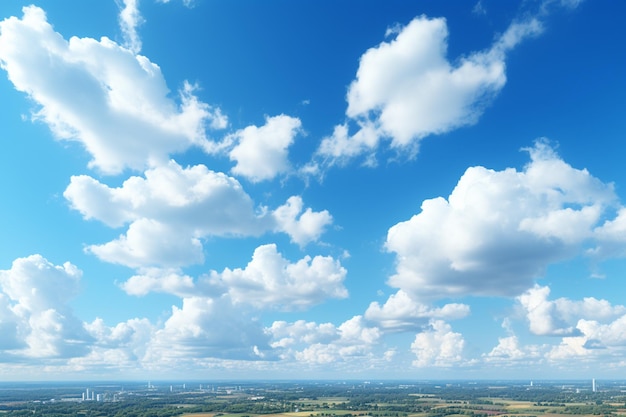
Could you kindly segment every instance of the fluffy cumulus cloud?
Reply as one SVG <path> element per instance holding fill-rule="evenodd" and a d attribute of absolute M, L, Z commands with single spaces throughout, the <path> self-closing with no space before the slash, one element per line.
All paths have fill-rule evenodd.
<path fill-rule="evenodd" d="M 366 153 L 374 152 L 382 138 L 390 138 L 392 148 L 407 150 L 414 153 L 420 140 L 428 135 L 444 133 L 459 127 L 475 123 L 487 105 L 506 83 L 505 66 L 506 53 L 526 38 L 541 32 L 541 24 L 535 19 L 513 23 L 487 50 L 472 53 L 453 64 L 446 58 L 448 30 L 445 18 L 415 17 L 407 26 L 388 31 L 394 38 L 368 50 L 361 57 L 356 78 L 350 85 L 347 96 L 348 106 L 345 114 L 360 127 L 354 135 L 349 135 L 347 125 L 341 125 L 335 128 L 333 135 L 324 139 L 318 150 L 318 155 L 327 162 L 333 163 Z"/>
<path fill-rule="evenodd" d="M 587 297 L 580 301 L 573 301 L 566 298 L 559 298 L 555 300 L 549 300 L 550 288 L 536 285 L 516 298 L 525 312 L 531 332 L 538 335 L 559 336 L 572 336 L 581 334 L 581 329 L 576 327 L 579 319 L 608 321 L 623 316 L 626 312 L 626 308 L 622 306 L 613 306 L 606 300 L 601 300 L 591 297 Z"/>
<path fill-rule="evenodd" d="M 263 330 L 261 324 L 233 305 L 228 297 L 223 297 L 214 299 L 202 297 L 189 297 L 182 300 L 182 307 L 173 307 L 171 316 L 167 319 L 162 328 L 156 331 L 146 353 L 146 360 L 155 360 L 175 363 L 175 361 L 188 359 L 217 358 L 247 360 L 270 359 L 272 354 L 269 337 Z"/>
<path fill-rule="evenodd" d="M 381 328 L 388 331 L 418 331 L 426 327 L 430 320 L 434 318 L 448 320 L 461 318 L 467 316 L 470 312 L 469 306 L 462 304 L 447 304 L 439 308 L 434 308 L 414 300 L 405 291 L 399 290 L 397 293 L 390 296 L 385 304 L 381 306 L 378 302 L 372 302 L 365 313 L 365 318 L 370 321 L 377 324 Z"/>
<path fill-rule="evenodd" d="M 202 238 L 209 236 L 256 236 L 269 231 L 279 231 L 287 233 L 293 241 L 301 245 L 317 240 L 332 219 L 328 211 L 314 212 L 310 208 L 304 209 L 301 197 L 293 197 L 270 214 L 265 207 L 255 207 L 252 200 L 237 180 L 222 173 L 213 172 L 203 165 L 182 168 L 174 160 L 166 164 L 147 170 L 144 177 L 134 176 L 125 181 L 120 187 L 112 188 L 89 176 L 84 175 L 72 177 L 64 195 L 74 209 L 79 211 L 86 219 L 96 219 L 112 227 L 129 225 L 127 231 L 117 239 L 101 245 L 91 245 L 86 249 L 106 261 L 136 267 L 175 267 L 199 263 L 204 260 Z"/>
<path fill-rule="evenodd" d="M 505 337 L 498 338 L 498 344 L 490 351 L 482 355 L 482 360 L 487 364 L 491 364 L 506 368 L 513 367 L 524 367 L 532 365 L 539 365 L 545 362 L 545 358 L 550 350 L 548 345 L 523 345 L 517 336 L 513 334 Z"/>
<path fill-rule="evenodd" d="M 617 203 L 612 185 L 603 183 L 585 170 L 573 168 L 561 159 L 545 141 L 539 141 L 528 151 L 532 161 L 521 171 L 510 169 L 496 171 L 481 167 L 468 168 L 447 200 L 441 197 L 424 201 L 419 214 L 390 228 L 387 236 L 386 249 L 396 254 L 396 273 L 388 279 L 390 284 L 418 298 L 434 298 L 452 296 L 479 295 L 516 296 L 533 286 L 533 281 L 544 271 L 548 264 L 584 253 L 587 242 L 599 242 L 601 236 L 594 231 Z"/>
<path fill-rule="evenodd" d="M 332 223 L 332 217 L 327 210 L 315 212 L 310 208 L 304 209 L 304 204 L 302 198 L 298 196 L 293 196 L 288 199 L 286 203 L 272 212 L 272 216 L 276 223 L 275 230 L 284 232 L 288 234 L 293 242 L 303 246 L 313 241 L 317 241 L 325 230 L 326 227 Z"/>
<path fill-rule="evenodd" d="M 110 327 L 99 317 L 90 323 L 85 323 L 85 327 L 94 340 L 88 355 L 78 358 L 73 358 L 70 362 L 71 367 L 78 370 L 103 368 L 107 369 L 113 365 L 117 368 L 129 372 L 135 371 L 141 367 L 145 357 L 147 349 L 157 328 L 146 319 L 133 318 Z"/>
<path fill-rule="evenodd" d="M 266 331 L 274 340 L 272 346 L 281 350 L 281 359 L 288 361 L 296 360 L 299 365 L 314 366 L 332 363 L 352 363 L 357 362 L 362 364 L 371 363 L 375 355 L 374 351 L 378 347 L 382 334 L 379 329 L 368 325 L 362 316 L 355 316 L 338 326 L 328 323 L 322 324 L 300 321 L 289 323 L 282 321 L 275 322 Z"/>
<path fill-rule="evenodd" d="M 35 119 L 44 121 L 59 139 L 79 141 L 92 157 L 90 166 L 111 174 L 120 172 L 125 168 L 141 169 L 167 160 L 170 153 L 182 151 L 194 145 L 209 149 L 213 146 L 206 137 L 205 128 L 208 124 L 215 128 L 225 127 L 227 121 L 220 111 L 198 100 L 194 93 L 194 87 L 187 82 L 179 93 L 178 104 L 169 97 L 169 92 L 159 66 L 104 37 L 100 40 L 73 37 L 68 41 L 52 29 L 43 10 L 34 6 L 24 7 L 22 19 L 12 17 L 0 22 L 0 64 L 17 90 L 25 93 L 41 107 L 34 115 Z M 137 17 L 133 12 L 133 2 L 126 1 L 124 10 L 129 10 L 128 16 L 123 14 L 122 21 L 131 24 Z"/>
<path fill-rule="evenodd" d="M 0 270 L 0 326 L 3 331 L 0 346 L 10 356 L 16 358 L 24 357 L 39 358 L 67 358 L 86 354 L 91 338 L 81 322 L 73 315 L 68 303 L 78 290 L 78 286 L 82 272 L 69 262 L 59 266 L 51 263 L 40 255 L 33 255 L 26 258 L 15 259 L 10 270 Z"/>
<path fill-rule="evenodd" d="M 128 294 L 136 296 L 143 296 L 152 292 L 171 294 L 183 297 L 192 295 L 198 291 L 195 283 L 192 277 L 181 273 L 179 269 L 145 268 L 138 274 L 133 276 L 119 286 Z"/>
<path fill-rule="evenodd" d="M 288 159 L 288 149 L 294 140 L 301 127 L 301 123 L 299 119 L 284 115 L 267 118 L 265 126 L 249 126 L 233 134 L 228 140 L 236 142 L 236 144 L 229 153 L 230 159 L 237 163 L 232 169 L 233 174 L 243 176 L 253 182 L 258 182 L 272 179 L 278 175 L 287 172 L 291 169 Z"/>
<path fill-rule="evenodd" d="M 317 256 L 313 258 L 308 256 L 294 263 L 288 262 L 277 250 L 276 245 L 270 244 L 258 247 L 255 251 L 252 259 L 244 269 L 226 269 L 220 273 L 213 271 L 209 278 L 211 285 L 224 288 L 235 304 L 249 304 L 258 308 L 287 310 L 308 308 L 329 298 L 345 298 L 349 295 L 343 284 L 347 271 L 341 266 L 339 262 L 330 257 Z"/>
<path fill-rule="evenodd" d="M 432 320 L 429 329 L 416 335 L 415 339 L 410 348 L 417 358 L 413 361 L 413 365 L 417 367 L 446 367 L 458 364 L 463 361 L 463 352 L 465 345 L 465 340 L 461 334 L 453 331 L 450 325 L 442 320 Z"/>
<path fill-rule="evenodd" d="M 327 256 L 305 257 L 292 264 L 279 253 L 275 244 L 261 245 L 255 250 L 251 260 L 245 268 L 226 268 L 221 272 L 213 271 L 196 281 L 175 269 L 147 268 L 120 285 L 130 295 L 144 295 L 150 292 L 160 292 L 174 294 L 182 297 L 199 296 L 210 298 L 228 297 L 233 304 L 250 306 L 260 310 L 285 310 L 304 309 L 323 302 L 330 298 L 345 298 L 349 295 L 343 284 L 347 272 L 337 260 Z"/>
<path fill-rule="evenodd" d="M 607 220 L 605 223 L 595 229 L 595 233 L 598 238 L 598 244 L 594 247 L 589 249 L 589 254 L 595 258 L 600 259 L 604 259 L 612 257 L 626 257 L 626 208 L 621 207 L 615 218 Z"/>
<path fill-rule="evenodd" d="M 567 370 L 573 359 L 577 361 L 579 369 L 592 369 L 599 364 L 612 363 L 616 365 L 621 361 L 626 351 L 626 308 L 622 305 L 613 305 L 606 300 L 601 300 L 591 297 L 586 297 L 581 300 L 573 300 L 566 298 L 549 299 L 550 288 L 536 285 L 517 298 L 519 306 L 526 319 L 531 333 L 538 336 L 543 336 L 545 343 L 523 345 L 518 337 L 508 328 L 509 336 L 498 338 L 498 344 L 489 352 L 482 355 L 483 362 L 503 366 L 528 366 L 541 364 Z"/>
<path fill-rule="evenodd" d="M 279 348 L 286 348 L 303 343 L 307 345 L 316 344 L 326 344 L 340 337 L 338 329 L 331 323 L 323 323 L 319 324 L 312 322 L 307 322 L 303 320 L 299 320 L 293 323 L 289 323 L 284 321 L 275 321 L 266 331 L 274 340 L 271 346 Z"/>

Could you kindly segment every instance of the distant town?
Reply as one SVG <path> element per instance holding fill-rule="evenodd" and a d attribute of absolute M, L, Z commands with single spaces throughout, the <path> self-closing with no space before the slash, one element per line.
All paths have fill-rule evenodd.
<path fill-rule="evenodd" d="M 459 417 L 464 416 L 487 417 L 550 417 L 572 415 L 618 417 L 626 415 L 626 381 L 591 380 L 579 381 L 294 381 L 250 382 L 152 382 L 0 383 L 0 413 L 5 417 L 41 415 L 53 417 L 68 416 L 100 416 L 127 417 L 160 416 L 210 417 L 347 417 L 365 416 L 372 417 Z"/>

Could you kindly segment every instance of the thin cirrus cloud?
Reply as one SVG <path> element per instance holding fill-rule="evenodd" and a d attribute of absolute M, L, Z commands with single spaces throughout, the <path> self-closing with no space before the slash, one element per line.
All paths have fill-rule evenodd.
<path fill-rule="evenodd" d="M 142 47 L 142 42 L 137 30 L 137 29 L 144 21 L 139 10 L 139 0 L 117 0 L 120 9 L 119 18 L 119 23 L 124 39 L 124 45 L 134 53 L 136 54 L 140 52 Z"/>
<path fill-rule="evenodd" d="M 385 248 L 396 255 L 396 273 L 389 278 L 389 285 L 402 289 L 417 299 L 432 299 L 470 295 L 487 296 L 515 296 L 530 288 L 549 264 L 586 253 L 588 244 L 602 245 L 602 235 L 595 232 L 603 224 L 611 209 L 620 206 L 611 184 L 606 184 L 591 175 L 588 171 L 574 168 L 562 160 L 546 141 L 539 141 L 528 150 L 531 160 L 522 172 L 512 169 L 496 171 L 477 166 L 467 169 L 448 198 L 427 199 L 422 203 L 421 212 L 389 228 Z"/>
<path fill-rule="evenodd" d="M 356 78 L 350 85 L 347 95 L 348 106 L 346 112 L 348 120 L 357 124 L 358 130 L 353 134 L 349 134 L 349 122 L 336 126 L 332 135 L 323 139 L 316 153 L 316 160 L 327 165 L 341 164 L 360 155 L 369 155 L 367 164 L 372 164 L 372 159 L 383 138 L 389 138 L 393 149 L 413 154 L 417 151 L 420 140 L 429 135 L 444 133 L 476 122 L 486 107 L 506 84 L 506 54 L 524 39 L 541 33 L 543 25 L 535 18 L 513 23 L 487 50 L 472 53 L 455 64 L 451 63 L 446 56 L 448 31 L 445 19 L 418 16 L 405 26 L 388 31 L 394 38 L 368 50 L 361 56 Z"/>
<path fill-rule="evenodd" d="M 36 6 L 24 7 L 22 19 L 12 17 L 0 22 L 0 64 L 17 90 L 26 93 L 40 108 L 33 117 L 46 123 L 58 139 L 80 142 L 91 156 L 90 166 L 108 174 L 118 174 L 126 168 L 140 169 L 168 161 L 170 153 L 183 151 L 194 145 L 206 149 L 213 147 L 205 132 L 205 125 L 217 129 L 226 127 L 227 120 L 220 110 L 200 101 L 194 94 L 194 86 L 186 82 L 179 92 L 179 104 L 168 97 L 169 92 L 160 68 L 145 57 L 134 54 L 132 50 L 122 47 L 105 37 L 100 40 L 73 37 L 67 42 L 47 21 L 45 12 Z"/>

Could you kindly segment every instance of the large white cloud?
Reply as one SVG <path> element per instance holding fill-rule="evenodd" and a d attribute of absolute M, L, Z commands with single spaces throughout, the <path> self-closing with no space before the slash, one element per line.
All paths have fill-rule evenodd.
<path fill-rule="evenodd" d="M 186 83 L 180 91 L 178 104 L 172 100 L 160 69 L 157 65 L 104 37 L 99 41 L 89 38 L 72 37 L 68 42 L 47 23 L 45 12 L 37 6 L 24 7 L 22 19 L 12 17 L 0 22 L 0 64 L 17 90 L 24 92 L 41 107 L 34 118 L 45 121 L 59 139 L 79 141 L 93 157 L 89 165 L 107 173 L 117 173 L 128 167 L 138 169 L 167 160 L 169 154 L 183 150 L 195 145 L 208 149 L 212 147 L 205 134 L 205 124 L 216 128 L 225 127 L 226 120 L 220 111 L 198 100 L 194 93 L 194 87 Z"/>
<path fill-rule="evenodd" d="M 376 324 L 383 329 L 389 331 L 418 331 L 424 328 L 433 318 L 446 320 L 457 319 L 467 316 L 470 312 L 470 306 L 463 304 L 448 304 L 438 308 L 429 306 L 413 300 L 405 291 L 399 290 L 396 294 L 392 294 L 382 306 L 377 302 L 372 302 L 366 311 L 364 317 L 368 320 Z"/>
<path fill-rule="evenodd" d="M 118 227 L 129 224 L 127 231 L 117 239 L 104 244 L 88 246 L 87 250 L 104 260 L 133 267 L 176 267 L 199 263 L 204 260 L 202 239 L 209 236 L 257 236 L 266 232 L 274 231 L 287 233 L 294 242 L 302 246 L 318 239 L 333 219 L 327 211 L 314 212 L 309 208 L 305 208 L 301 197 L 293 196 L 271 213 L 264 207 L 257 207 L 236 179 L 210 170 L 203 164 L 184 168 L 173 161 L 165 165 L 161 165 L 146 171 L 144 177 L 134 176 L 125 181 L 120 187 L 110 187 L 91 177 L 84 175 L 72 177 L 64 195 L 74 209 L 79 211 L 86 219 L 97 219 L 112 227 Z"/>
<path fill-rule="evenodd" d="M 254 203 L 237 180 L 222 173 L 211 171 L 204 165 L 183 167 L 171 159 L 167 164 L 146 170 L 143 177 L 133 176 L 126 180 L 121 187 L 112 188 L 87 175 L 73 176 L 64 194 L 74 209 L 78 210 L 87 219 L 96 219 L 112 227 L 117 227 L 144 218 L 148 218 L 179 227 L 187 227 L 191 224 L 202 233 L 221 235 L 236 234 L 253 234 L 259 232 L 258 217 Z"/>
<path fill-rule="evenodd" d="M 345 298 L 349 295 L 343 284 L 347 271 L 341 266 L 339 262 L 330 257 L 317 256 L 313 258 L 307 256 L 294 263 L 287 261 L 277 250 L 276 245 L 270 244 L 258 247 L 253 254 L 252 259 L 244 269 L 226 269 L 220 273 L 213 271 L 210 275 L 211 284 L 225 289 L 235 303 L 250 304 L 258 308 L 285 310 L 308 308 L 329 298 Z"/>
<path fill-rule="evenodd" d="M 390 285 L 401 289 L 418 298 L 476 295 L 515 296 L 532 287 L 534 279 L 539 277 L 549 263 L 583 254 L 585 243 L 602 237 L 593 230 L 617 203 L 612 185 L 603 183 L 585 170 L 575 169 L 560 159 L 546 141 L 539 141 L 529 150 L 531 161 L 521 172 L 511 168 L 497 171 L 475 166 L 466 170 L 447 200 L 441 197 L 424 201 L 419 214 L 390 228 L 387 236 L 386 249 L 396 254 L 396 272 L 389 280 Z"/>
<path fill-rule="evenodd" d="M 345 114 L 359 126 L 358 132 L 350 136 L 347 125 L 336 126 L 333 135 L 324 139 L 317 152 L 325 163 L 337 163 L 361 154 L 375 152 L 382 138 L 391 138 L 391 147 L 414 153 L 420 140 L 428 135 L 444 133 L 459 127 L 475 123 L 487 105 L 506 83 L 505 66 L 506 53 L 524 39 L 542 32 L 541 24 L 535 19 L 513 23 L 487 50 L 472 53 L 452 64 L 446 56 L 448 31 L 445 18 L 431 19 L 425 16 L 418 16 L 405 26 L 388 31 L 394 38 L 368 50 L 361 57 L 356 78 L 351 84 L 347 96 L 348 106 Z"/>
<path fill-rule="evenodd" d="M 264 126 L 249 126 L 233 134 L 229 140 L 238 142 L 229 152 L 230 159 L 237 162 L 232 169 L 233 174 L 243 176 L 254 182 L 272 179 L 280 174 L 288 172 L 291 168 L 288 159 L 288 150 L 301 126 L 301 120 L 284 115 L 268 117 Z"/>
<path fill-rule="evenodd" d="M 3 331 L 0 349 L 7 349 L 11 357 L 52 358 L 62 358 L 86 355 L 91 338 L 81 323 L 73 314 L 68 303 L 78 291 L 78 286 L 82 273 L 78 268 L 68 262 L 60 266 L 55 265 L 39 255 L 33 255 L 28 257 L 16 259 L 9 270 L 0 270 L 0 326 Z"/>

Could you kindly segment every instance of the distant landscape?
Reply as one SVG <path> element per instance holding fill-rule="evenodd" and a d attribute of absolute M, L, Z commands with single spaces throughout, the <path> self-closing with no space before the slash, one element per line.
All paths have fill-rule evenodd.
<path fill-rule="evenodd" d="M 0 412 L 4 417 L 27 416 L 101 416 L 124 417 L 173 416 L 196 417 L 352 417 L 361 416 L 384 417 L 439 417 L 450 416 L 553 417 L 566 415 L 589 416 L 626 416 L 626 381 L 589 381 L 477 381 L 368 382 L 344 381 L 270 382 L 148 382 L 4 383 L 0 384 Z"/>

